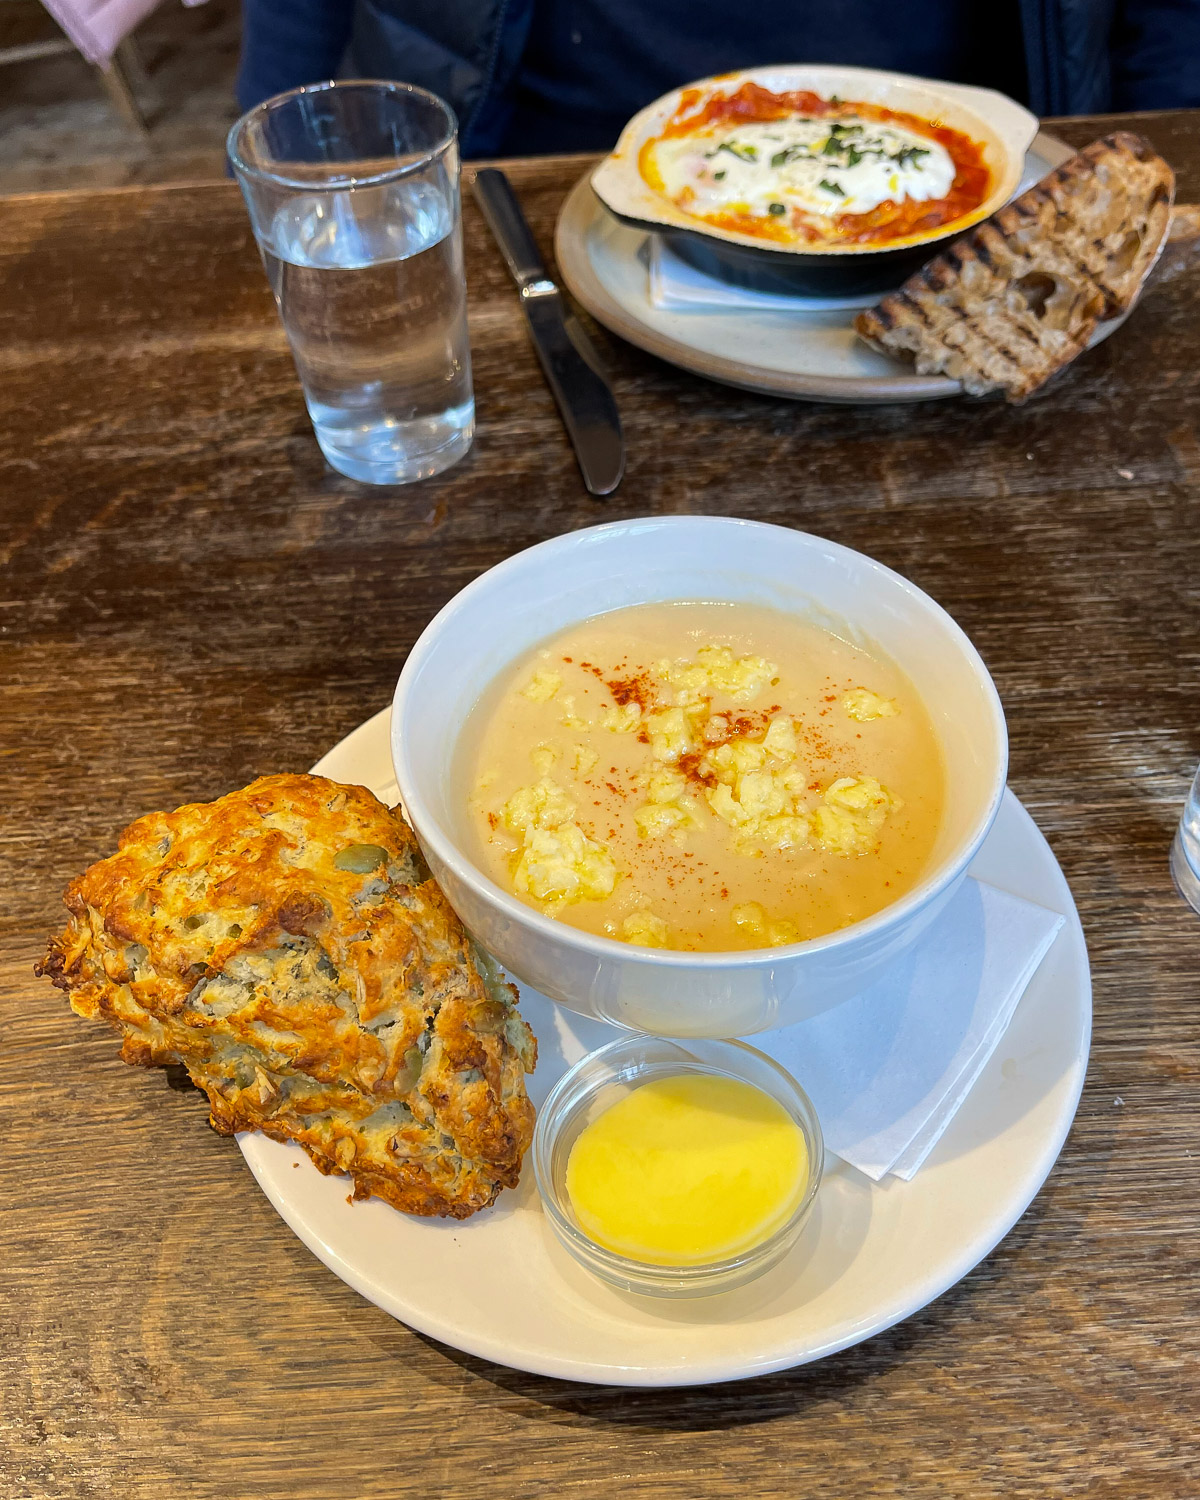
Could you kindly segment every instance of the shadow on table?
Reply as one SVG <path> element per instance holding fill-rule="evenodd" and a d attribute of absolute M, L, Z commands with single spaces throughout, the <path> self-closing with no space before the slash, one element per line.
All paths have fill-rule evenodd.
<path fill-rule="evenodd" d="M 565 1426 L 626 1426 L 671 1431 L 718 1431 L 783 1418 L 842 1398 L 868 1382 L 879 1380 L 904 1363 L 926 1342 L 949 1336 L 955 1324 L 969 1328 L 974 1318 L 973 1303 L 997 1282 L 1014 1274 L 1013 1261 L 1045 1235 L 1045 1216 L 1062 1217 L 1053 1179 L 999 1248 L 962 1281 L 921 1312 L 865 1342 L 808 1365 L 754 1379 L 701 1386 L 655 1389 L 583 1384 L 524 1374 L 460 1353 L 402 1327 L 372 1330 L 369 1337 L 388 1357 L 404 1357 L 409 1339 L 416 1338 L 457 1370 L 441 1372 L 438 1360 L 424 1362 L 422 1377 L 460 1390 L 464 1373 L 490 1385 L 508 1417 L 550 1420 Z M 1068 1232 L 1073 1239 L 1076 1224 Z"/>

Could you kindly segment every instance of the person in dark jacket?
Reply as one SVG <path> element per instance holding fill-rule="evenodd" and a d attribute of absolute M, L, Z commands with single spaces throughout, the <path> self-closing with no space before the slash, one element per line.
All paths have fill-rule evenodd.
<path fill-rule="evenodd" d="M 238 81 L 238 101 L 244 109 L 281 90 L 334 76 L 395 78 L 421 85 L 445 98 L 458 114 L 464 156 L 607 150 L 631 115 L 654 98 L 694 78 L 755 65 L 799 61 L 870 66 L 998 88 L 1046 115 L 1200 106 L 1200 0 L 992 0 L 987 6 L 959 0 L 765 0 L 733 6 L 685 0 L 244 0 L 243 52 Z"/>

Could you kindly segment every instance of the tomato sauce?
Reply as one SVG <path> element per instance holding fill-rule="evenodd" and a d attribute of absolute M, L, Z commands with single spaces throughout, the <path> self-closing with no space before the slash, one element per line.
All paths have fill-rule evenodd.
<path fill-rule="evenodd" d="M 716 227 L 782 243 L 882 244 L 934 232 L 970 213 L 983 203 L 991 190 L 992 176 L 985 162 L 983 145 L 942 123 L 878 105 L 822 97 L 805 89 L 776 94 L 751 81 L 729 94 L 708 94 L 699 88 L 685 90 L 675 113 L 657 140 L 687 136 L 724 123 L 762 122 L 797 115 L 819 118 L 857 118 L 895 124 L 940 143 L 955 165 L 955 178 L 947 195 L 936 199 L 885 200 L 869 211 L 824 217 L 793 210 L 789 221 L 725 212 L 696 215 Z M 639 164 L 643 178 L 656 190 L 663 191 L 649 158 L 656 141 L 642 147 Z M 687 210 L 690 191 L 680 195 L 679 206 Z"/>

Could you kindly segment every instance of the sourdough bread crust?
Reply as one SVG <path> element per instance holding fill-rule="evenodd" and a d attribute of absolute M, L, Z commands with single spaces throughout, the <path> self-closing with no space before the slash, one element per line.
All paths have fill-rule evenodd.
<path fill-rule="evenodd" d="M 1174 191 L 1174 173 L 1144 138 L 1125 131 L 1098 139 L 932 261 L 854 322 L 859 335 L 886 354 L 911 355 L 920 374 L 947 374 L 975 396 L 1001 388 L 1010 402 L 1020 402 L 1084 350 L 1098 323 L 1128 311 L 1166 242 Z"/>

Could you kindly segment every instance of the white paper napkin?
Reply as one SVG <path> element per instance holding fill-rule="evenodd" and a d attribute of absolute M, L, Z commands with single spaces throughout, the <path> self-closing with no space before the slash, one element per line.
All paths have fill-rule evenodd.
<path fill-rule="evenodd" d="M 750 311 L 821 312 L 872 306 L 878 299 L 878 295 L 842 299 L 756 292 L 730 285 L 697 269 L 679 257 L 660 236 L 651 235 L 649 245 L 649 299 L 655 308 L 667 311 L 700 312 L 745 312 Z"/>
<path fill-rule="evenodd" d="M 796 1026 L 746 1038 L 789 1070 L 813 1100 L 828 1149 L 877 1181 L 890 1172 L 909 1181 L 944 1132 L 1004 1034 L 1020 999 L 1064 921 L 1063 916 L 969 878 L 919 943 L 882 978 L 859 996 Z"/>

